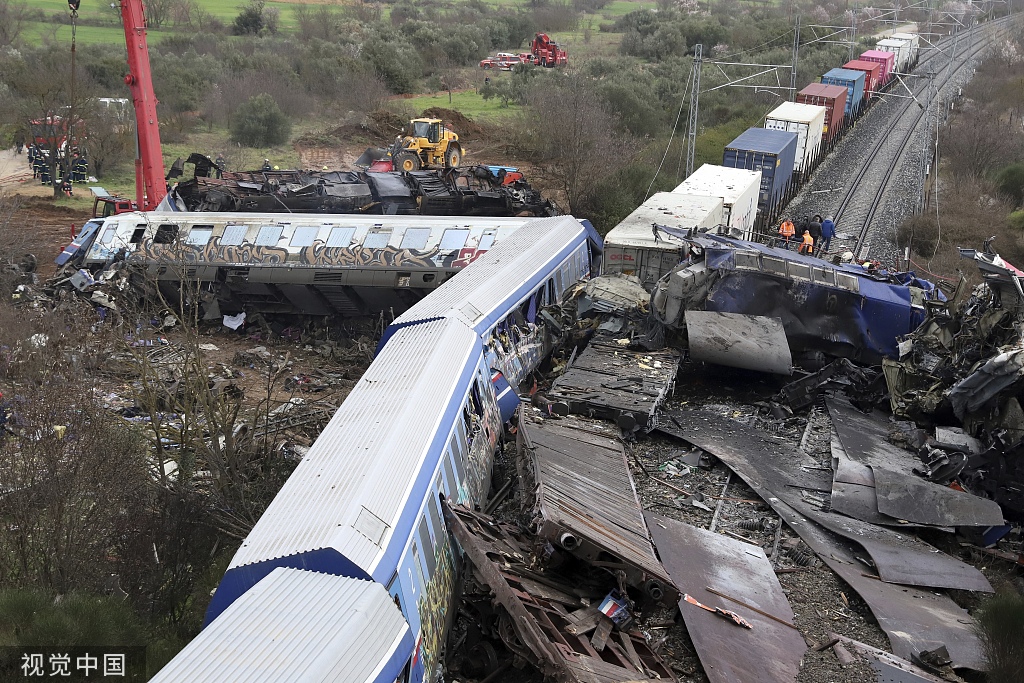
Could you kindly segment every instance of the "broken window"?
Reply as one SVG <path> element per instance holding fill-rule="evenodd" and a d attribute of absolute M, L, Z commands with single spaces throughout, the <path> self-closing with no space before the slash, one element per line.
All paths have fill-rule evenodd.
<path fill-rule="evenodd" d="M 444 494 L 450 497 L 455 497 L 457 490 L 457 482 L 452 467 L 451 459 L 447 454 L 442 460 L 443 464 L 445 485 Z"/>
<path fill-rule="evenodd" d="M 470 233 L 470 229 L 446 229 L 442 236 L 439 247 L 443 251 L 448 251 L 459 250 L 463 248 L 467 240 Z"/>
<path fill-rule="evenodd" d="M 244 241 L 248 226 L 244 225 L 225 225 L 224 232 L 221 240 L 221 244 L 227 246 L 234 246 L 241 245 Z"/>
<path fill-rule="evenodd" d="M 294 247 L 303 247 L 312 246 L 316 239 L 319 231 L 319 226 L 297 226 L 294 230 L 290 244 Z"/>
<path fill-rule="evenodd" d="M 331 229 L 327 242 L 327 247 L 348 247 L 352 240 L 355 230 L 354 228 L 346 227 L 335 227 Z"/>
<path fill-rule="evenodd" d="M 363 247 L 369 249 L 381 249 L 387 247 L 391 234 L 391 230 L 383 230 L 379 231 L 372 231 L 367 234 L 363 241 Z"/>
<path fill-rule="evenodd" d="M 169 244 L 174 242 L 178 235 L 178 226 L 174 224 L 161 224 L 158 227 L 153 240 L 155 244 Z"/>
<path fill-rule="evenodd" d="M 834 286 L 836 283 L 835 273 L 832 269 L 817 267 L 813 267 L 813 278 L 816 283 Z"/>
<path fill-rule="evenodd" d="M 141 243 L 145 235 L 146 229 L 146 225 L 142 224 L 137 226 L 133 232 L 130 242 L 133 244 L 137 244 Z"/>
<path fill-rule="evenodd" d="M 283 226 L 262 226 L 259 230 L 255 242 L 256 246 L 276 246 L 280 240 L 283 230 Z"/>
<path fill-rule="evenodd" d="M 422 250 L 426 248 L 430 235 L 430 228 L 408 228 L 405 232 L 401 245 L 401 249 L 411 249 Z"/>
<path fill-rule="evenodd" d="M 418 533 L 420 544 L 424 553 L 425 565 L 426 573 L 428 577 L 432 576 L 436 570 L 436 558 L 434 553 L 433 544 L 427 525 L 427 518 L 422 516 L 418 528 Z"/>
<path fill-rule="evenodd" d="M 211 239 L 213 232 L 213 228 L 212 224 L 207 226 L 193 226 L 190 230 L 186 239 L 186 244 L 197 246 L 205 246 Z"/>
<path fill-rule="evenodd" d="M 116 227 L 112 226 L 104 229 L 104 230 L 99 240 L 100 244 L 106 245 L 111 243 L 114 235 L 116 231 Z"/>

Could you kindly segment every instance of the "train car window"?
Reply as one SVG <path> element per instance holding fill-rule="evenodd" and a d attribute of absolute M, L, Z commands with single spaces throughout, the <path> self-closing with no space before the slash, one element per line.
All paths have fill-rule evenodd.
<path fill-rule="evenodd" d="M 429 501 L 427 505 L 431 527 L 434 533 L 435 544 L 440 545 L 442 541 L 440 540 L 444 531 L 444 527 L 441 521 L 441 515 L 439 507 L 439 499 L 433 495 L 428 495 Z M 442 488 L 440 475 L 435 482 L 435 488 L 440 492 Z"/>
<path fill-rule="evenodd" d="M 296 247 L 305 247 L 312 246 L 316 239 L 320 228 L 317 226 L 299 226 L 294 229 L 290 245 Z"/>
<path fill-rule="evenodd" d="M 475 382 L 471 388 L 470 401 L 470 406 L 472 410 L 476 415 L 481 416 L 483 415 L 483 408 L 480 394 L 479 383 Z"/>
<path fill-rule="evenodd" d="M 811 266 L 807 264 L 801 264 L 793 262 L 789 262 L 789 273 L 790 277 L 797 277 L 806 279 L 810 279 L 811 275 Z"/>
<path fill-rule="evenodd" d="M 174 242 L 178 235 L 178 226 L 174 224 L 162 224 L 158 226 L 153 241 L 156 244 L 169 244 Z"/>
<path fill-rule="evenodd" d="M 354 228 L 346 227 L 336 227 L 332 228 L 327 241 L 327 247 L 346 247 L 350 246 L 355 230 Z"/>
<path fill-rule="evenodd" d="M 434 551 L 434 545 L 429 532 L 427 518 L 422 516 L 418 529 L 418 533 L 420 544 L 423 550 L 427 576 L 432 577 L 436 571 L 436 559 Z"/>
<path fill-rule="evenodd" d="M 144 238 L 145 234 L 146 227 L 143 223 L 143 225 L 137 225 L 134 231 L 130 240 L 130 243 L 135 244 L 141 243 Z"/>
<path fill-rule="evenodd" d="M 554 303 L 558 301 L 558 298 L 555 291 L 553 279 L 549 278 L 547 282 L 548 299 L 549 303 Z"/>
<path fill-rule="evenodd" d="M 241 245 L 244 241 L 248 226 L 244 225 L 226 225 L 220 243 L 223 246 L 234 246 Z"/>
<path fill-rule="evenodd" d="M 111 243 L 116 230 L 116 226 L 112 226 L 105 228 L 99 240 L 100 244 L 106 245 Z"/>
<path fill-rule="evenodd" d="M 453 441 L 452 446 L 447 455 L 455 467 L 457 477 L 459 482 L 464 482 L 466 478 L 466 474 L 464 462 L 465 445 L 464 438 L 461 444 L 457 439 Z M 462 428 L 461 422 L 458 422 L 458 428 Z"/>
<path fill-rule="evenodd" d="M 447 454 L 442 458 L 444 473 L 445 488 L 444 492 L 447 497 L 455 497 L 457 489 L 457 484 L 452 467 L 451 458 Z"/>
<path fill-rule="evenodd" d="M 390 230 L 384 231 L 373 231 L 368 233 L 364 239 L 362 245 L 364 248 L 373 249 L 381 249 L 387 247 L 391 234 Z"/>
<path fill-rule="evenodd" d="M 477 248 L 479 250 L 487 250 L 491 248 L 495 240 L 495 233 L 488 233 L 481 236 L 479 244 Z"/>
<path fill-rule="evenodd" d="M 812 269 L 814 280 L 816 283 L 834 286 L 836 282 L 835 275 L 835 271 L 831 269 L 819 267 L 813 267 Z"/>
<path fill-rule="evenodd" d="M 255 242 L 256 246 L 276 246 L 280 240 L 283 230 L 283 226 L 262 226 L 259 230 Z"/>
<path fill-rule="evenodd" d="M 403 237 L 400 248 L 405 249 L 411 249 L 422 250 L 426 248 L 431 232 L 429 228 L 407 228 Z"/>
<path fill-rule="evenodd" d="M 414 540 L 411 547 L 413 563 L 415 566 L 419 581 L 416 587 L 418 592 L 422 594 L 427 583 L 427 577 L 424 572 L 424 566 L 421 559 L 419 549 L 416 541 Z"/>
<path fill-rule="evenodd" d="M 205 246 L 211 239 L 213 232 L 213 225 L 208 226 L 193 226 L 190 230 L 186 239 L 186 244 L 197 246 Z"/>
<path fill-rule="evenodd" d="M 470 233 L 470 229 L 447 229 L 443 234 L 440 242 L 439 249 L 443 251 L 449 251 L 462 249 L 465 245 Z"/>
<path fill-rule="evenodd" d="M 453 454 L 457 456 L 454 460 L 461 481 L 465 478 L 464 464 L 468 456 L 468 449 L 469 443 L 467 437 L 469 423 L 468 410 L 463 407 L 462 416 L 463 420 L 458 420 L 456 424 L 456 438 L 455 442 L 458 448 L 453 448 Z"/>

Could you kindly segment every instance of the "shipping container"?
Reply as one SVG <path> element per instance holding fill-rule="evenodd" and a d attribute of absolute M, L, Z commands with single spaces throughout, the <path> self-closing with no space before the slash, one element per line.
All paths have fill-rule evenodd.
<path fill-rule="evenodd" d="M 766 216 L 771 216 L 778 205 L 782 202 L 789 187 L 795 165 L 797 138 L 795 133 L 757 128 L 750 128 L 725 147 L 722 166 L 761 171 L 761 183 L 758 204 Z"/>
<path fill-rule="evenodd" d="M 909 64 L 912 66 L 916 64 L 919 56 L 920 38 L 919 34 L 913 33 L 894 33 L 889 37 L 896 39 L 908 40 L 910 44 Z"/>
<path fill-rule="evenodd" d="M 821 82 L 824 84 L 845 86 L 848 91 L 844 113 L 849 117 L 859 112 L 862 106 L 864 94 L 865 72 L 838 68 L 834 68 L 821 77 Z"/>
<path fill-rule="evenodd" d="M 824 137 L 828 140 L 842 129 L 845 116 L 845 105 L 849 90 L 843 86 L 818 83 L 811 83 L 798 93 L 796 102 L 826 107 L 824 133 Z"/>
<path fill-rule="evenodd" d="M 864 61 L 875 62 L 882 65 L 881 76 L 881 83 L 883 86 L 888 83 L 894 70 L 895 53 L 878 50 L 868 50 L 861 54 L 860 59 Z"/>
<path fill-rule="evenodd" d="M 907 72 L 910 62 L 911 45 L 910 41 L 899 39 L 887 38 L 876 42 L 876 49 L 881 51 L 892 52 L 895 56 L 894 72 L 902 74 Z"/>
<path fill-rule="evenodd" d="M 823 106 L 791 102 L 784 102 L 766 116 L 765 129 L 793 132 L 797 134 L 797 147 L 794 164 L 794 171 L 801 172 L 808 170 L 820 152 L 824 129 L 824 123 L 826 110 Z"/>
<path fill-rule="evenodd" d="M 681 261 L 683 242 L 667 233 L 657 233 L 653 226 L 660 225 L 682 229 L 708 229 L 723 224 L 723 199 L 719 197 L 697 196 L 663 191 L 652 196 L 635 210 L 605 236 L 604 249 L 604 273 L 623 273 L 638 277 L 649 290 L 662 275 L 666 274 Z"/>
<path fill-rule="evenodd" d="M 731 234 L 742 239 L 753 239 L 761 179 L 760 171 L 732 168 L 708 164 L 704 164 L 675 189 L 672 193 L 723 198 L 723 223 L 732 228 Z"/>
<path fill-rule="evenodd" d="M 876 62 L 860 60 L 853 60 L 844 64 L 843 69 L 862 71 L 866 73 L 865 82 L 865 101 L 869 100 L 872 95 L 881 87 L 881 75 L 882 65 Z"/>

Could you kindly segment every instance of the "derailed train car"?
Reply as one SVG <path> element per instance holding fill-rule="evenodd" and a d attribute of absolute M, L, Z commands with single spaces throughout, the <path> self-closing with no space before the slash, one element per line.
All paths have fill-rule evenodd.
<path fill-rule="evenodd" d="M 413 308 L 407 319 L 392 326 L 378 355 L 238 550 L 209 607 L 206 629 L 157 675 L 153 681 L 252 681 L 336 680 L 382 683 L 436 681 L 443 644 L 453 615 L 452 604 L 461 554 L 450 538 L 440 504 L 443 498 L 472 507 L 484 503 L 502 420 L 493 372 L 497 361 L 493 341 L 512 326 L 530 327 L 522 318 L 541 297 L 555 297 L 596 268 L 601 242 L 592 229 L 569 216 L 532 221 L 434 294 L 424 309 Z M 503 349 L 505 363 L 528 374 L 541 359 L 512 343 Z M 494 286 L 493 272 L 503 273 L 505 286 Z"/>
<path fill-rule="evenodd" d="M 185 288 L 193 288 L 209 319 L 243 310 L 314 315 L 370 313 L 390 309 L 401 313 L 527 223 L 529 218 L 378 216 L 295 214 L 134 212 L 89 222 L 76 256 L 86 268 L 98 270 L 121 260 L 141 267 L 169 301 L 179 302 Z"/>

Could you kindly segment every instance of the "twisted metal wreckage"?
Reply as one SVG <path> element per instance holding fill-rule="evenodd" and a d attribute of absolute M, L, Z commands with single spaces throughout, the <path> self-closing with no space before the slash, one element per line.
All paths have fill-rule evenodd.
<path fill-rule="evenodd" d="M 165 201 L 166 210 L 279 213 L 353 213 L 395 215 L 553 216 L 558 213 L 557 207 L 526 182 L 519 173 L 506 174 L 503 167 L 473 166 L 409 172 L 317 171 L 288 170 L 225 172 L 218 179 L 214 162 L 202 154 L 193 153 L 182 163 L 180 159 L 173 165 L 168 177 L 172 179 L 183 176 L 185 163 L 194 165 L 195 177 L 176 183 Z"/>

